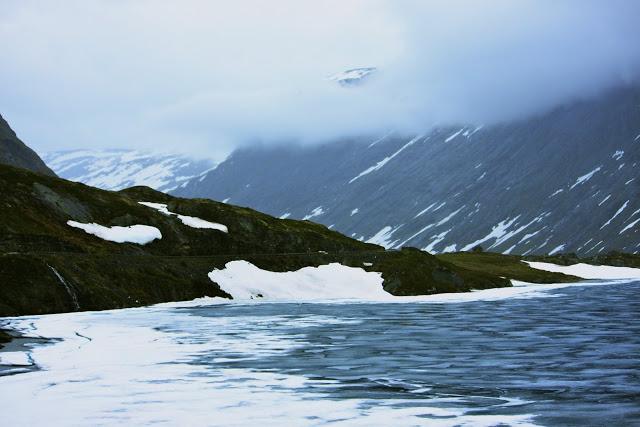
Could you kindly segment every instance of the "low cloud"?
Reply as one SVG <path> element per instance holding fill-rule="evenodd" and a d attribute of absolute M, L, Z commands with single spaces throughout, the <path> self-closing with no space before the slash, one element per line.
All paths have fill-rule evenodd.
<path fill-rule="evenodd" d="M 640 14 L 640 3 L 635 1 L 535 0 L 478 2 L 458 0 L 443 2 L 389 0 L 300 2 L 296 0 L 219 2 L 199 1 L 66 1 L 46 3 L 26 0 L 4 4 L 0 20 L 0 36 L 5 42 L 0 47 L 0 110 L 24 139 L 39 150 L 118 147 L 187 151 L 202 156 L 220 157 L 240 144 L 254 141 L 271 142 L 294 141 L 311 142 L 396 129 L 409 133 L 448 123 L 491 123 L 535 114 L 572 99 L 587 97 L 612 86 L 637 81 L 640 64 L 640 28 L 635 21 Z M 376 66 L 379 71 L 358 88 L 345 88 L 325 79 L 332 73 L 358 66 Z"/>

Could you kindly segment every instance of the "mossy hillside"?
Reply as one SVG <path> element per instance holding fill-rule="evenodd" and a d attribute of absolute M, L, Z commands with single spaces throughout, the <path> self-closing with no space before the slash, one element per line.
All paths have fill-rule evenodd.
<path fill-rule="evenodd" d="M 207 200 L 191 200 L 174 198 L 147 188 L 135 188 L 122 192 L 110 192 L 55 178 L 34 174 L 24 170 L 3 166 L 0 169 L 0 190 L 3 196 L 0 212 L 1 247 L 18 246 L 21 251 L 58 251 L 62 248 L 80 252 L 103 253 L 122 253 L 160 255 L 200 255 L 223 254 L 278 253 L 292 252 L 382 250 L 379 246 L 362 243 L 332 231 L 323 226 L 305 221 L 280 220 L 252 210 Z M 104 241 L 66 224 L 68 220 L 83 222 L 95 222 L 105 226 L 143 224 L 154 226 L 161 230 L 163 238 L 146 245 L 122 244 Z M 167 203 L 170 210 L 226 225 L 229 229 L 229 233 L 205 229 L 196 229 L 186 226 L 175 216 L 168 216 L 137 202 L 146 201 Z"/>
<path fill-rule="evenodd" d="M 62 285 L 58 282 L 54 273 L 46 261 L 39 257 L 20 254 L 1 254 L 0 259 L 0 316 L 12 316 L 24 314 L 41 314 L 70 311 L 74 309 L 71 300 Z"/>
<path fill-rule="evenodd" d="M 202 258 L 88 254 L 5 254 L 0 256 L 0 275 L 2 282 L 0 289 L 0 316 L 10 316 L 26 314 L 43 314 L 81 310 L 95 310 L 141 306 L 170 301 L 188 300 L 205 296 L 228 298 L 230 296 L 208 279 L 207 274 L 212 268 L 224 266 L 224 261 Z M 63 284 L 52 268 L 62 277 Z"/>
<path fill-rule="evenodd" d="M 464 292 L 476 289 L 481 289 L 510 286 L 509 280 L 480 271 L 474 272 L 462 267 L 440 261 L 437 257 L 414 248 L 405 248 L 398 252 L 392 252 L 387 256 L 379 256 L 370 268 L 375 271 L 381 271 L 384 282 L 383 286 L 385 290 L 395 295 L 424 295 L 447 292 Z"/>
<path fill-rule="evenodd" d="M 335 262 L 382 273 L 385 290 L 397 295 L 415 295 L 509 286 L 510 271 L 500 268 L 500 259 L 486 258 L 483 264 L 454 262 L 414 249 L 386 252 L 382 247 L 357 241 L 309 221 L 281 220 L 249 209 L 203 199 L 183 199 L 170 196 L 145 187 L 136 187 L 118 192 L 111 192 L 7 166 L 0 167 L 0 255 L 0 315 L 30 314 L 129 307 L 208 296 L 230 297 L 208 278 L 208 272 L 233 260 L 243 259 L 269 271 L 288 271 Z M 67 225 L 68 220 L 97 223 L 105 226 L 143 224 L 158 227 L 163 237 L 146 245 L 124 244 L 105 241 Z M 229 233 L 207 229 L 196 229 L 186 226 L 175 216 L 168 216 L 146 206 L 140 205 L 140 201 L 166 203 L 170 211 L 227 225 Z"/>
<path fill-rule="evenodd" d="M 571 265 L 579 263 L 585 263 L 595 265 L 609 265 L 614 266 L 640 268 L 640 255 L 625 253 L 617 251 L 610 251 L 612 252 L 597 254 L 590 257 L 579 257 L 573 253 L 551 255 L 529 256 L 525 257 L 526 260 L 531 261 L 547 262 L 562 265 Z"/>
<path fill-rule="evenodd" d="M 492 276 L 504 277 L 509 279 L 533 283 L 555 283 L 574 282 L 580 280 L 579 278 L 559 273 L 548 272 L 532 268 L 522 261 L 522 257 L 511 255 L 506 255 L 488 252 L 459 252 L 435 255 L 441 261 L 465 269 L 472 273 L 472 278 L 479 274 L 485 274 Z"/>
<path fill-rule="evenodd" d="M 246 259 L 264 269 L 275 271 L 289 271 L 312 265 L 340 262 L 361 266 L 360 260 L 385 251 L 381 247 L 356 241 L 317 224 L 306 221 L 282 220 L 248 209 L 207 200 L 178 199 L 144 187 L 137 187 L 119 192 L 109 192 L 56 178 L 34 174 L 24 170 L 3 166 L 0 170 L 0 190 L 4 196 L 0 208 L 0 274 L 2 278 L 0 289 L 0 315 L 36 314 L 68 311 L 128 307 L 208 296 L 229 296 L 209 280 L 207 273 L 235 259 Z M 121 244 L 105 241 L 67 225 L 68 220 L 121 226 L 144 224 L 158 227 L 164 237 L 147 245 Z M 386 277 L 394 277 L 394 289 L 405 293 L 415 293 L 419 287 L 409 280 L 431 281 L 431 275 L 409 274 L 410 266 L 399 262 L 397 268 L 387 261 L 376 264 Z M 139 201 L 166 203 L 171 211 L 221 223 L 228 227 L 229 233 L 205 229 L 194 229 L 185 225 L 175 216 L 168 216 L 146 206 L 140 205 Z M 443 285 L 450 290 L 450 284 L 438 278 L 430 287 L 436 290 Z M 403 256 L 391 253 L 388 257 L 400 260 Z M 403 291 L 403 285 L 414 290 Z M 428 264 L 419 266 L 423 272 Z"/>
<path fill-rule="evenodd" d="M 290 253 L 323 251 L 328 252 L 363 251 L 382 251 L 383 247 L 360 242 L 328 229 L 326 226 L 307 221 L 283 220 L 250 209 L 204 199 L 182 199 L 169 196 L 146 187 L 134 187 L 120 192 L 135 200 L 142 201 L 150 201 L 167 204 L 169 211 L 196 217 L 226 225 L 229 229 L 229 234 L 207 230 L 189 230 L 188 236 L 183 232 L 184 226 L 176 217 L 169 217 L 181 232 L 177 240 L 172 240 L 173 236 L 163 237 L 164 242 L 153 243 L 157 248 L 164 244 L 163 253 L 168 250 L 191 255 L 230 254 Z"/>

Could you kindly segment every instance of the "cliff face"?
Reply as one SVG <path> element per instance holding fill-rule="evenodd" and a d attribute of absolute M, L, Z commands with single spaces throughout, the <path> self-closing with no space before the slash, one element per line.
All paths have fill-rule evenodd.
<path fill-rule="evenodd" d="M 49 169 L 39 156 L 19 139 L 16 134 L 5 120 L 0 115 L 0 164 L 4 164 L 22 168 L 35 172 L 55 177 L 55 173 Z"/>

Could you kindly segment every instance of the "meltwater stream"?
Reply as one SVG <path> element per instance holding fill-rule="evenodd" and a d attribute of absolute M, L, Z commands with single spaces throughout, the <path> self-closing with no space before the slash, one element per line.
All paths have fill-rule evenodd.
<path fill-rule="evenodd" d="M 599 286 L 585 285 L 552 290 L 532 296 L 484 301 L 420 303 L 234 303 L 182 308 L 163 307 L 19 318 L 9 322 L 29 335 L 62 338 L 47 345 L 34 346 L 24 364 L 37 363 L 39 370 L 14 369 L 13 374 L 0 377 L 0 409 L 4 425 L 364 425 L 396 425 L 477 426 L 522 425 L 565 426 L 640 425 L 640 282 Z"/>

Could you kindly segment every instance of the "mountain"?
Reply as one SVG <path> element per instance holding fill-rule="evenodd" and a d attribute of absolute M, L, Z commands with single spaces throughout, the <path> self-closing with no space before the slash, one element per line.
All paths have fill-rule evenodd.
<path fill-rule="evenodd" d="M 473 125 L 442 126 L 422 135 L 401 135 L 397 133 L 329 142 L 313 146 L 256 146 L 237 150 L 214 170 L 174 191 L 176 195 L 184 197 L 204 197 L 250 207 L 284 218 L 310 219 L 358 239 L 392 248 L 411 246 L 434 252 L 466 251 L 478 245 L 498 252 L 518 254 L 550 254 L 568 252 L 589 255 L 617 250 L 637 253 L 640 248 L 640 87 L 623 87 L 603 93 L 593 98 L 575 101 L 534 117 L 491 126 Z"/>
<path fill-rule="evenodd" d="M 616 252 L 585 258 L 563 255 L 524 258 L 480 251 L 434 255 L 414 248 L 391 250 L 350 238 L 315 222 L 276 218 L 251 209 L 205 199 L 184 199 L 141 186 L 115 191 L 108 191 L 22 168 L 0 164 L 0 193 L 4 196 L 0 208 L 0 317 L 9 316 L 131 307 L 211 296 L 227 298 L 288 298 L 297 292 L 319 294 L 324 298 L 347 298 L 354 292 L 364 298 L 425 295 L 511 286 L 511 280 L 539 283 L 573 282 L 581 279 L 558 272 L 578 270 L 536 269 L 521 261 L 540 261 L 566 265 L 584 263 L 639 267 L 640 257 Z M 323 208 L 315 208 L 311 216 L 324 216 Z M 372 172 L 351 178 L 352 183 Z M 0 333 L 0 342 L 9 338 Z M 473 132 L 462 131 L 465 138 Z"/>
<path fill-rule="evenodd" d="M 44 153 L 43 158 L 47 165 L 63 178 L 108 190 L 118 190 L 132 186 L 143 185 L 162 191 L 168 191 L 176 188 L 191 179 L 215 167 L 215 163 L 210 160 L 196 160 L 182 155 L 149 153 L 132 150 L 72 150 Z"/>
<path fill-rule="evenodd" d="M 36 153 L 22 142 L 1 115 L 0 117 L 0 164 L 10 165 L 27 169 L 35 172 L 54 176 L 54 172 L 46 166 L 46 165 Z"/>
<path fill-rule="evenodd" d="M 509 279 L 543 282 L 572 281 L 573 277 L 532 269 L 515 257 L 497 256 L 493 254 L 464 254 L 460 257 L 439 258 L 418 250 L 387 251 L 379 246 L 358 241 L 309 221 L 283 220 L 249 209 L 203 199 L 182 199 L 144 187 L 135 187 L 117 192 L 105 190 L 0 164 L 0 191 L 3 196 L 0 215 L 0 316 L 18 315 L 130 307 L 209 296 L 230 297 L 213 279 L 212 270 L 223 276 L 228 265 L 253 265 L 251 271 L 295 273 L 303 267 L 329 266 L 333 270 L 350 267 L 359 275 L 372 273 L 386 291 L 394 295 L 418 295 L 510 286 Z M 256 288 L 255 277 L 242 285 Z"/>
<path fill-rule="evenodd" d="M 371 75 L 377 71 L 377 68 L 373 67 L 363 67 L 359 68 L 355 68 L 343 71 L 332 75 L 327 78 L 328 80 L 337 82 L 339 84 L 344 87 L 348 87 L 357 86 L 363 84 Z"/>

